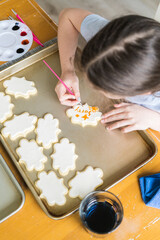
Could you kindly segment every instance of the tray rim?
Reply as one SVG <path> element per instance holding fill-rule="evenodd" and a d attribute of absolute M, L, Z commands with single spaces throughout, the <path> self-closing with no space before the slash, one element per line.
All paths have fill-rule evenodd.
<path fill-rule="evenodd" d="M 24 192 L 21 187 L 17 180 L 16 179 L 14 175 L 6 162 L 1 154 L 0 155 L 0 162 L 2 165 L 2 166 L 4 169 L 9 178 L 12 182 L 13 184 L 16 188 L 20 194 L 22 199 L 21 203 L 18 208 L 5 217 L 0 220 L 0 224 L 1 223 L 3 222 L 16 213 L 23 207 L 25 200 L 25 196 Z"/>
<path fill-rule="evenodd" d="M 46 215 L 52 219 L 57 220 L 59 220 L 71 215 L 72 214 L 77 211 L 79 210 L 79 206 L 76 206 L 74 210 L 70 211 L 70 212 L 57 217 L 58 216 L 51 215 L 49 211 L 47 211 L 47 209 L 40 197 L 37 193 L 35 189 L 30 182 L 26 176 L 22 168 L 21 168 L 12 151 L 10 151 L 9 147 L 4 138 L 0 133 L 0 141 L 3 145 L 11 158 L 15 165 L 22 177 L 25 182 L 32 193 L 35 199 L 42 209 L 46 214 Z M 152 156 L 144 162 L 143 163 L 138 165 L 135 169 L 131 171 L 123 177 L 119 179 L 115 182 L 107 187 L 100 190 L 108 191 L 106 190 L 108 190 L 125 179 L 126 178 L 141 168 L 151 161 L 156 155 L 158 151 L 158 148 L 156 143 L 149 134 L 145 131 L 137 131 L 143 139 L 146 142 L 144 139 L 146 137 L 149 142 L 154 146 L 154 151 Z"/>
<path fill-rule="evenodd" d="M 9 67 L 9 69 L 5 69 L 4 71 L 9 74 L 4 76 L 3 77 L 0 81 L 22 70 L 48 56 L 53 54 L 58 51 L 58 47 L 57 42 L 56 42 L 51 45 L 27 58 Z M 40 197 L 37 193 L 35 189 L 32 185 L 29 180 L 26 176 L 23 170 L 20 166 L 16 158 L 15 154 L 11 151 L 10 150 L 8 144 L 0 133 L 0 140 L 7 151 L 12 160 L 13 161 L 24 180 L 34 196 L 34 197 L 44 212 L 52 219 L 57 220 L 62 219 L 70 215 L 79 209 L 79 206 L 72 210 L 68 213 L 66 213 L 61 216 L 54 216 L 50 214 Z M 143 140 L 149 145 L 153 152 L 152 156 L 144 162 L 140 164 L 127 174 L 123 177 L 117 180 L 117 181 L 105 188 L 103 188 L 103 190 L 107 190 L 111 188 L 142 167 L 153 159 L 156 155 L 158 151 L 158 148 L 156 143 L 147 131 L 137 131 L 140 135 Z M 3 76 L 3 72 L 2 70 L 2 74 Z M 150 145 L 152 145 L 152 149 L 151 147 Z"/>

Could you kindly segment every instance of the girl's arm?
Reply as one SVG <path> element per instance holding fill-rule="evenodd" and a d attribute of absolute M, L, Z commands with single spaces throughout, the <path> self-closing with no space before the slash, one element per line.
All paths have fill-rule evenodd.
<path fill-rule="evenodd" d="M 59 17 L 58 36 L 58 45 L 59 49 L 60 61 L 62 73 L 61 77 L 62 79 L 70 89 L 74 92 L 76 99 L 80 97 L 79 88 L 79 82 L 77 77 L 75 73 L 74 64 L 74 59 L 76 50 L 78 43 L 78 37 L 80 32 L 81 24 L 85 17 L 92 13 L 86 10 L 80 9 L 76 9 L 72 8 L 74 9 L 65 9 L 61 12 Z M 65 105 L 73 105 L 78 102 L 76 101 L 78 100 L 73 100 L 73 96 L 67 92 L 64 86 L 59 82 L 56 87 L 55 90 L 61 103 Z"/>

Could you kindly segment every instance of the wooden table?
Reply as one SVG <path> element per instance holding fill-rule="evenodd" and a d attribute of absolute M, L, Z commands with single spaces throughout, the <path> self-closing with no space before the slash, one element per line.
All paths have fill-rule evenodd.
<path fill-rule="evenodd" d="M 22 18 L 27 25 L 33 32 L 38 38 L 42 43 L 44 43 L 48 41 L 57 36 L 57 26 L 54 22 L 41 8 L 34 0 L 1 0 L 0 3 L 0 20 L 8 20 L 8 16 L 12 16 L 14 19 L 19 21 L 11 10 L 12 9 L 16 11 Z M 37 43 L 33 41 L 31 48 L 32 49 L 38 46 L 38 44 Z M 1 65 L 5 62 L 0 61 L 0 65 Z"/>
<path fill-rule="evenodd" d="M 0 152 L 20 184 L 25 193 L 25 203 L 22 209 L 17 213 L 2 223 L 0 225 L 0 240 L 58 240 L 81 240 L 96 239 L 87 233 L 82 226 L 78 213 L 74 213 L 73 215 L 62 220 L 53 220 L 46 216 L 34 199 L 34 198 L 15 167 L 10 158 L 0 143 Z M 114 232 L 108 235 L 107 240 L 160 240 L 160 210 L 146 206 L 141 199 L 140 190 L 138 182 L 138 177 L 149 174 L 148 175 L 160 172 L 160 150 L 154 159 L 142 168 L 109 190 L 118 196 L 122 203 L 124 208 L 124 218 L 119 228 Z M 22 17 L 43 43 L 56 36 L 56 27 L 53 22 L 33 0 L 2 0 L 0 3 L 0 10 L 1 12 L 0 19 L 6 19 L 6 15 L 11 13 L 10 12 L 9 8 L 14 8 Z M 160 138 L 160 133 L 154 133 L 157 137 L 153 136 L 152 130 L 150 133 L 160 149 L 160 142 L 156 137 Z M 39 21 L 44 27 L 45 31 L 41 31 Z M 32 47 L 37 46 L 35 42 Z M 2 4 L 6 3 L 6 7 Z M 31 21 L 30 15 L 33 17 Z"/>
<path fill-rule="evenodd" d="M 77 240 L 81 239 L 85 240 L 92 239 L 97 239 L 88 234 L 84 229 L 81 224 L 78 212 L 75 213 L 71 216 L 61 220 L 53 220 L 46 216 L 37 203 L 31 193 L 13 164 L 11 160 L 0 143 L 0 152 L 4 158 L 23 189 L 24 190 L 26 199 L 23 208 L 17 213 L 4 222 L 0 224 L 0 239 L 3 240 L 52 240 Z M 144 203 L 141 198 L 140 190 L 138 182 L 138 178 L 143 175 L 152 174 L 160 172 L 160 151 L 158 153 L 154 159 L 136 172 L 109 190 L 118 196 L 122 203 L 124 208 L 124 218 L 118 229 L 114 232 L 108 235 L 107 240 L 160 240 L 160 210 L 155 208 L 147 207 Z M 160 150 L 160 142 L 151 134 L 154 132 L 149 132 L 157 144 L 159 149 Z M 160 133 L 155 133 L 160 140 Z"/>

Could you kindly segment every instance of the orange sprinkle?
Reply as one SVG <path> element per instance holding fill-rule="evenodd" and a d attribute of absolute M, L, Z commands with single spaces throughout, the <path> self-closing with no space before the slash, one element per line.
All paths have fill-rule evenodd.
<path fill-rule="evenodd" d="M 99 110 L 98 107 L 92 107 L 92 111 L 95 112 Z"/>
<path fill-rule="evenodd" d="M 88 114 L 89 117 L 91 115 L 91 111 L 89 111 Z"/>
<path fill-rule="evenodd" d="M 87 109 L 86 111 L 85 109 L 85 113 L 88 113 Z"/>
<path fill-rule="evenodd" d="M 85 119 L 84 120 L 88 119 L 88 117 L 86 113 L 84 116 L 81 117 Z"/>
<path fill-rule="evenodd" d="M 74 115 L 77 117 L 79 117 L 79 114 Z"/>
<path fill-rule="evenodd" d="M 74 110 L 76 111 L 80 108 L 78 107 Z"/>

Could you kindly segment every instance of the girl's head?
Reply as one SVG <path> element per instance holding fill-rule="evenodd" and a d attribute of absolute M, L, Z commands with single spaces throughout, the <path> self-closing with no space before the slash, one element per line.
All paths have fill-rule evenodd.
<path fill-rule="evenodd" d="M 128 96 L 132 96 L 149 93 L 150 92 L 155 92 L 160 90 L 160 24 L 154 20 L 146 17 L 135 15 L 130 15 L 115 19 L 110 22 L 93 37 L 87 44 L 82 52 L 81 61 L 81 65 L 89 80 L 100 89 L 110 96 L 118 96 L 123 97 Z"/>

